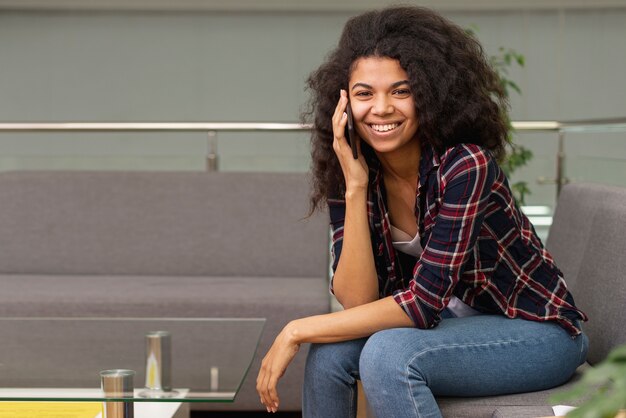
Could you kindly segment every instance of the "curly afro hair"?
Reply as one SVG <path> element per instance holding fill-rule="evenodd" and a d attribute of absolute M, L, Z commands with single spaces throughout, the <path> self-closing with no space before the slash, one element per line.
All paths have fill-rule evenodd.
<path fill-rule="evenodd" d="M 347 89 L 352 68 L 356 60 L 363 57 L 386 57 L 397 60 L 408 76 L 419 121 L 417 135 L 423 143 L 428 143 L 439 152 L 460 143 L 474 143 L 489 149 L 499 159 L 503 157 L 508 129 L 508 102 L 499 78 L 490 65 L 479 42 L 466 31 L 429 9 L 417 7 L 391 7 L 380 10 L 370 11 L 352 18 L 346 23 L 337 47 L 328 56 L 325 62 L 308 77 L 307 88 L 312 92 L 308 110 L 303 113 L 303 121 L 314 123 L 311 144 L 313 186 L 311 197 L 311 213 L 323 206 L 328 198 L 342 198 L 345 192 L 345 180 L 333 147 L 332 115 L 339 99 L 340 89 Z M 364 155 L 369 164 L 377 156 L 365 143 L 361 142 Z"/>

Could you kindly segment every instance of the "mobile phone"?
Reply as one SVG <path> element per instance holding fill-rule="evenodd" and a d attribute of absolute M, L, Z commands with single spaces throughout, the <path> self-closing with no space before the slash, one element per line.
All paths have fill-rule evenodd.
<path fill-rule="evenodd" d="M 352 150 L 353 158 L 358 160 L 358 151 L 356 141 L 356 136 L 354 128 L 354 124 L 352 112 L 349 102 L 346 107 L 347 121 L 345 132 L 345 137 L 347 138 Z"/>

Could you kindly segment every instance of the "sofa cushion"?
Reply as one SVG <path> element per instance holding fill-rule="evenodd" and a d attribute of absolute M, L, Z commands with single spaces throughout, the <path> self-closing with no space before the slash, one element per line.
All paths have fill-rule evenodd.
<path fill-rule="evenodd" d="M 180 276 L 301 277 L 326 277 L 328 268 L 328 218 L 323 212 L 305 220 L 309 206 L 308 177 L 303 173 L 214 173 L 192 172 L 46 172 L 0 172 L 0 192 L 3 202 L 0 214 L 0 273 L 33 274 L 173 275 Z"/>
<path fill-rule="evenodd" d="M 582 374 L 589 366 L 588 364 L 583 364 L 577 370 L 573 377 L 564 385 L 551 389 L 535 392 L 496 396 L 469 398 L 445 397 L 436 398 L 444 417 L 449 418 L 491 418 L 498 409 L 503 413 L 509 410 L 502 408 L 514 407 L 535 408 L 539 407 L 540 414 L 533 416 L 536 417 L 553 415 L 548 398 L 553 394 L 568 390 L 579 380 Z M 507 417 L 513 418 L 516 415 L 508 415 Z"/>

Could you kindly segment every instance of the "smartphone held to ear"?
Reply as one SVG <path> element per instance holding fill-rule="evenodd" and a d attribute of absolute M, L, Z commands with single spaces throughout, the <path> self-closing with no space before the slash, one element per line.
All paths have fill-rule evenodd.
<path fill-rule="evenodd" d="M 351 109 L 349 102 L 346 107 L 347 121 L 345 132 L 345 136 L 349 143 L 351 147 L 353 156 L 354 159 L 358 159 L 358 153 L 356 141 L 356 134 L 354 128 L 354 124 L 353 117 Z"/>

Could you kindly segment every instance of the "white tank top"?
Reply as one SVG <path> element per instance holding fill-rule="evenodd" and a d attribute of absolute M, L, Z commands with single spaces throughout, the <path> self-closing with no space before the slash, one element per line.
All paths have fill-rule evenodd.
<path fill-rule="evenodd" d="M 422 248 L 419 239 L 419 233 L 414 237 L 412 237 L 407 233 L 391 225 L 391 229 L 392 243 L 395 249 L 409 255 L 419 258 L 422 252 Z M 475 310 L 455 296 L 451 296 L 447 308 L 457 317 L 464 317 L 482 314 L 480 312 Z"/>

